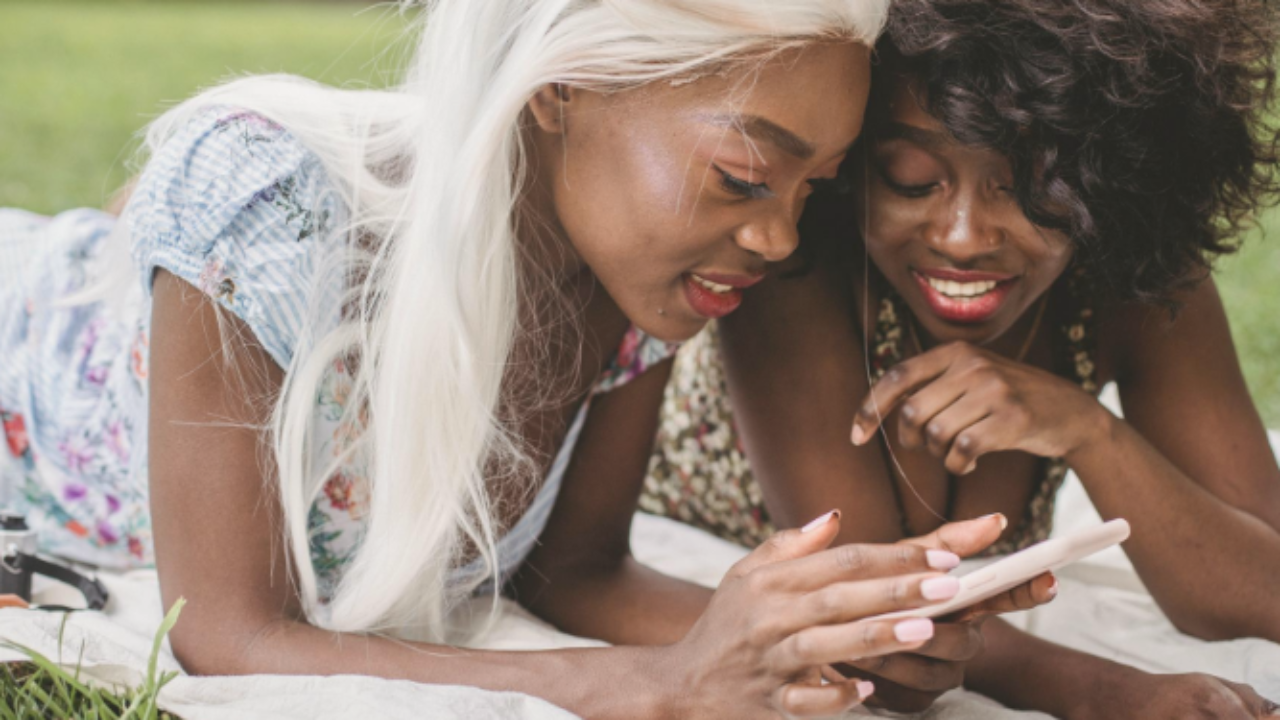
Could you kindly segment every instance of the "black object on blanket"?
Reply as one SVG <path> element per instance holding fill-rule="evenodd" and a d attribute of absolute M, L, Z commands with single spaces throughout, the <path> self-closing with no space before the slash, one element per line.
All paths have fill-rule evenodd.
<path fill-rule="evenodd" d="M 0 594 L 12 594 L 30 602 L 32 579 L 35 574 L 43 575 L 75 587 L 84 595 L 88 610 L 99 610 L 106 606 L 109 593 L 99 580 L 85 576 L 72 569 L 37 557 L 35 531 L 29 529 L 22 515 L 0 512 Z M 62 606 L 45 605 L 32 608 L 47 610 L 73 610 Z"/>

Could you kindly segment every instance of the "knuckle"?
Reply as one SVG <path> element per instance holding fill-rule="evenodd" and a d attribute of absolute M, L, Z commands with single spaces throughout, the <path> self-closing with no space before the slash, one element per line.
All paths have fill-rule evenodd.
<path fill-rule="evenodd" d="M 921 548 L 910 545 L 897 545 L 892 546 L 893 560 L 897 568 L 901 570 L 914 570 L 922 567 L 926 565 L 924 561 L 925 555 L 925 551 Z"/>
<path fill-rule="evenodd" d="M 868 557 L 866 548 L 861 545 L 849 544 L 838 547 L 835 552 L 835 557 L 838 568 L 849 573 L 860 573 L 866 570 L 870 561 Z"/>
<path fill-rule="evenodd" d="M 875 651 L 879 646 L 884 636 L 884 631 L 880 623 L 863 623 L 858 634 L 857 645 L 859 650 L 865 654 L 869 654 Z"/>
<path fill-rule="evenodd" d="M 900 411 L 900 419 L 903 425 L 909 429 L 915 429 L 919 427 L 920 411 L 914 402 L 908 401 L 901 406 Z"/>
<path fill-rule="evenodd" d="M 844 606 L 841 592 L 837 586 L 830 586 L 809 595 L 812 612 L 817 616 L 825 619 L 835 616 Z"/>
<path fill-rule="evenodd" d="M 930 442 L 935 443 L 940 443 L 945 439 L 947 430 L 943 423 L 935 420 L 927 425 L 925 429 L 925 433 Z"/>
<path fill-rule="evenodd" d="M 788 642 L 792 656 L 798 660 L 800 664 L 807 664 L 811 662 L 816 650 L 815 645 L 811 636 L 808 632 L 800 632 L 791 636 Z"/>
<path fill-rule="evenodd" d="M 906 580 L 900 579 L 896 579 L 886 583 L 885 594 L 886 600 L 895 607 L 905 603 L 912 595 L 912 583 Z"/>
<path fill-rule="evenodd" d="M 776 583 L 772 575 L 774 575 L 761 567 L 748 573 L 741 579 L 748 592 L 754 595 L 762 595 L 771 591 Z"/>

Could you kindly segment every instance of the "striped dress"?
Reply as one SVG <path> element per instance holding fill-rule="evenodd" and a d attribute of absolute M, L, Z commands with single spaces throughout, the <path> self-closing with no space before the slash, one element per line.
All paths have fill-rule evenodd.
<path fill-rule="evenodd" d="M 257 115 L 215 107 L 202 113 L 156 152 L 120 220 L 99 211 L 77 210 L 49 218 L 0 208 L 0 416 L 4 430 L 0 458 L 0 505 L 23 512 L 39 531 L 43 552 L 110 568 L 145 566 L 153 563 L 147 485 L 147 407 L 152 275 L 160 267 L 186 281 L 242 320 L 281 368 L 288 368 L 304 323 L 312 280 L 324 254 L 341 242 L 346 213 L 318 158 L 282 128 Z M 323 596 L 334 586 L 359 543 L 366 506 L 367 470 L 357 457 L 340 465 L 314 500 L 309 517 L 312 560 Z M 532 548 L 549 515 L 586 410 L 582 409 L 533 504 L 499 544 L 500 565 L 509 573 Z M 343 418 L 353 379 L 342 362 L 332 364 L 315 401 L 319 462 L 337 457 L 354 428 Z M 128 233 L 134 280 L 112 299 L 72 305 L 59 302 L 92 278 L 113 233 Z M 631 328 L 595 392 L 605 392 L 628 381 L 676 350 Z M 334 323 L 340 314 L 336 289 L 318 300 Z"/>

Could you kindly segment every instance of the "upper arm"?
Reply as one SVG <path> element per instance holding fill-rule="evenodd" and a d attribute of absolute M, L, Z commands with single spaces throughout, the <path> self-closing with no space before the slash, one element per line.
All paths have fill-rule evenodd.
<path fill-rule="evenodd" d="M 181 597 L 188 600 L 181 620 L 172 632 L 173 650 L 189 671 L 225 673 L 240 660 L 239 653 L 274 620 L 301 616 L 299 600 L 291 588 L 285 552 L 281 545 L 281 514 L 264 430 L 284 374 L 257 342 L 242 320 L 222 311 L 206 295 L 162 269 L 154 278 L 150 372 L 149 479 L 156 562 L 163 600 L 167 606 Z"/>
<path fill-rule="evenodd" d="M 752 289 L 737 312 L 721 321 L 724 364 L 735 419 L 754 473 L 776 525 L 792 528 L 832 508 L 840 508 L 845 518 L 842 541 L 887 542 L 901 539 L 894 502 L 885 464 L 877 442 L 855 448 L 849 438 L 856 407 L 868 390 L 862 337 L 856 319 L 847 264 L 819 262 L 804 276 L 789 278 L 772 276 Z"/>
<path fill-rule="evenodd" d="M 1185 304 L 1173 322 L 1162 309 L 1137 307 L 1125 309 L 1101 338 L 1116 348 L 1117 379 L 1126 420 L 1174 465 L 1220 499 L 1280 529 L 1280 472 L 1263 424 L 1249 394 L 1232 341 L 1228 321 L 1213 280 L 1206 280 L 1181 298 Z"/>
<path fill-rule="evenodd" d="M 659 410 L 672 363 L 669 358 L 652 367 L 636 379 L 593 400 L 551 514 L 538 546 L 524 564 L 533 572 L 522 572 L 516 583 L 525 602 L 535 604 L 539 594 L 536 586 L 552 582 L 561 569 L 570 568 L 574 571 L 613 570 L 629 556 L 630 529 L 657 430 Z"/>

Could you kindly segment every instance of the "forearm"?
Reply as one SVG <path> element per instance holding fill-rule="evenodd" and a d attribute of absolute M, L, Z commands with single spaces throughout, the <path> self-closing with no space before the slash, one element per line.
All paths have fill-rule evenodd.
<path fill-rule="evenodd" d="M 588 570 L 531 572 L 516 586 L 520 602 L 540 617 L 565 632 L 621 645 L 664 645 L 678 642 L 703 613 L 713 593 L 711 589 L 665 575 L 628 557 L 617 565 Z"/>
<path fill-rule="evenodd" d="M 284 621 L 273 623 L 238 650 L 235 663 L 202 668 L 197 662 L 187 670 L 207 674 L 363 675 L 431 684 L 470 686 L 495 691 L 514 691 L 539 697 L 586 718 L 672 718 L 674 696 L 671 681 L 662 677 L 661 650 L 654 648 L 612 648 L 570 649 L 530 652 L 497 652 L 406 642 L 381 637 L 330 632 L 300 622 Z"/>
<path fill-rule="evenodd" d="M 1185 632 L 1211 639 L 1251 636 L 1280 641 L 1280 613 L 1275 610 L 1274 598 L 1280 595 L 1280 532 L 1245 510 L 1232 506 L 1192 480 L 1155 449 L 1129 424 L 1104 412 L 1108 419 L 1100 436 L 1067 457 L 1103 518 L 1125 517 L 1134 529 L 1124 548 L 1149 590 L 1173 622 Z"/>
<path fill-rule="evenodd" d="M 984 625 L 985 650 L 968 667 L 965 684 L 966 688 L 979 692 L 1011 708 L 1041 711 L 1058 718 L 1081 718 L 1084 709 L 1102 690 L 1136 670 L 1104 659 L 1055 644 L 1021 631 L 999 618 L 993 618 Z"/>

